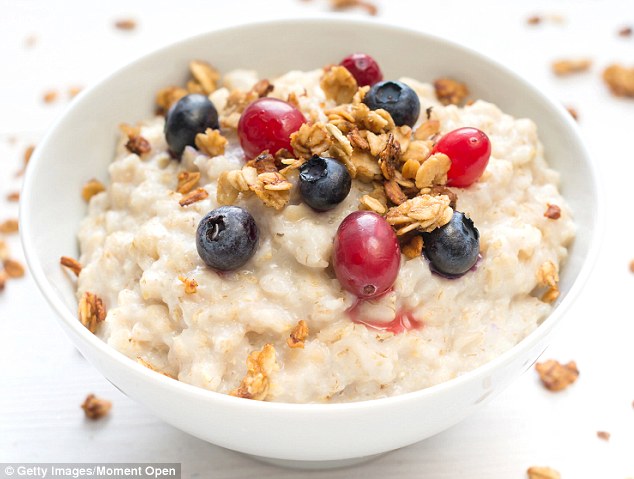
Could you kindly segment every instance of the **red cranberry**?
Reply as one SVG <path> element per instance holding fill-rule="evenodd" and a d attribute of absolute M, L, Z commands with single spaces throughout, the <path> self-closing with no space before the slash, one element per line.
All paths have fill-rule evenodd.
<path fill-rule="evenodd" d="M 451 166 L 449 171 L 447 184 L 450 186 L 461 187 L 467 187 L 479 179 L 485 170 L 488 163 L 491 152 L 491 147 L 489 138 L 485 133 L 478 129 L 470 127 L 464 127 L 452 131 L 443 136 L 438 142 L 434 148 L 434 152 L 440 152 L 445 154 L 451 159 Z"/>
<path fill-rule="evenodd" d="M 369 55 L 362 53 L 354 53 L 342 59 L 340 65 L 346 68 L 353 76 L 356 80 L 359 86 L 373 85 L 383 79 L 383 75 L 380 68 L 375 60 Z"/>

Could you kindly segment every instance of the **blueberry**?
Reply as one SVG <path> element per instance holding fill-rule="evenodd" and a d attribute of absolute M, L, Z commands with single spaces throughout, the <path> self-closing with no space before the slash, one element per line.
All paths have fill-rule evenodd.
<path fill-rule="evenodd" d="M 244 265 L 253 255 L 257 247 L 259 235 L 258 228 L 252 215 L 244 209 L 236 206 L 223 206 L 208 213 L 200 222 L 197 229 L 196 242 L 198 254 L 207 265 L 217 270 L 225 271 L 234 270 Z"/>
<path fill-rule="evenodd" d="M 432 269 L 444 276 L 451 277 L 461 276 L 473 267 L 478 259 L 479 251 L 479 233 L 472 220 L 467 217 L 463 213 L 455 211 L 449 223 L 428 233 L 423 233 L 424 245 L 424 253 L 431 263 Z"/>
<path fill-rule="evenodd" d="M 199 94 L 191 94 L 182 98 L 174 105 L 170 109 L 167 114 L 164 131 L 167 143 L 172 153 L 179 159 L 185 147 L 189 145 L 194 147 L 196 135 L 205 131 L 207 128 L 218 129 L 219 127 L 217 110 L 213 104 L 206 96 Z"/>
<path fill-rule="evenodd" d="M 412 126 L 416 123 L 420 112 L 420 102 L 418 96 L 413 89 L 401 82 L 397 81 L 383 81 L 373 85 L 364 97 L 364 103 L 372 110 L 383 109 L 389 112 L 397 126 L 407 125 Z"/>
<path fill-rule="evenodd" d="M 299 187 L 300 193 L 303 199 L 309 206 L 318 211 L 326 211 L 332 209 L 346 198 L 351 188 L 351 178 L 345 166 L 335 159 L 314 155 L 305 163 L 300 168 L 300 180 Z"/>

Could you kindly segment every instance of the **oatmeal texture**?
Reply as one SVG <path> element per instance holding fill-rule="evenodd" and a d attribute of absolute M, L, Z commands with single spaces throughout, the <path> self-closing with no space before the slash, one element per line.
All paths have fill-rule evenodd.
<path fill-rule="evenodd" d="M 242 70 L 227 73 L 209 96 L 219 111 L 224 141 L 217 157 L 188 146 L 180 163 L 170 158 L 163 134 L 164 117 L 158 116 L 141 124 L 139 135 L 149 143 L 150 151 L 140 156 L 126 148 L 128 137 L 122 134 L 104 192 L 92 189 L 88 213 L 79 230 L 82 268 L 78 280 L 78 299 L 99 297 L 108 316 L 100 322 L 101 308 L 84 308 L 87 322 L 104 341 L 121 352 L 163 374 L 206 389 L 255 399 L 299 403 L 347 402 L 391 396 L 425 388 L 459 376 L 502 354 L 531 332 L 549 313 L 553 305 L 543 299 L 543 264 L 552 264 L 557 272 L 575 232 L 570 209 L 557 190 L 558 174 L 547 166 L 534 122 L 505 115 L 497 106 L 480 100 L 463 107 L 439 103 L 433 86 L 403 77 L 421 99 L 421 117 L 413 129 L 395 128 L 386 112 L 371 112 L 359 100 L 364 93 L 361 88 L 347 111 L 321 89 L 322 69 L 306 72 L 292 71 L 270 81 L 275 88 L 267 95 L 285 100 L 291 98 L 312 124 L 300 130 L 293 145 L 297 159 L 270 151 L 286 168 L 279 173 L 266 170 L 271 160 L 246 164 L 233 127 L 240 113 L 231 100 L 246 95 L 260 79 L 255 72 Z M 452 208 L 472 218 L 480 233 L 481 258 L 476 268 L 455 281 L 434 275 L 420 251 L 424 244 L 405 236 L 400 272 L 392 291 L 360 308 L 364 317 L 378 324 L 392 321 L 397 312 L 409 312 L 423 327 L 397 334 L 356 323 L 345 313 L 357 299 L 341 287 L 330 267 L 333 238 L 344 217 L 362 207 L 387 215 L 389 207 L 384 180 L 391 199 L 402 206 L 391 216 L 399 229 L 415 223 L 444 225 Z M 240 270 L 219 274 L 205 266 L 196 251 L 195 231 L 202 216 L 219 205 L 218 200 L 244 207 L 256 218 L 261 238 L 255 255 Z M 492 156 L 483 177 L 469 188 L 443 187 L 448 166 L 442 156 L 422 169 L 436 137 L 463 126 L 479 127 L 491 138 Z M 318 214 L 301 201 L 296 187 L 302 156 L 327 151 L 358 173 L 348 197 L 333 210 Z M 370 161 L 371 150 L 384 151 L 391 132 L 399 141 L 401 153 L 386 151 L 381 165 Z M 559 206 L 561 216 L 555 221 L 543 215 L 549 204 Z M 409 181 L 391 166 L 409 160 Z M 416 197 L 416 187 L 424 187 L 424 196 Z"/>

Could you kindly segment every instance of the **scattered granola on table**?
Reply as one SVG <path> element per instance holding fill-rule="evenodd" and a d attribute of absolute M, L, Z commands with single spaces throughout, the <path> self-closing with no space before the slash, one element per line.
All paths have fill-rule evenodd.
<path fill-rule="evenodd" d="M 114 23 L 114 27 L 119 30 L 126 31 L 131 31 L 136 29 L 137 28 L 137 24 L 136 20 L 129 18 L 123 18 L 116 20 Z"/>
<path fill-rule="evenodd" d="M 562 59 L 564 60 L 559 60 L 552 63 L 552 70 L 555 75 L 560 76 L 565 76 L 578 73 L 586 72 L 591 68 L 592 64 L 592 60 L 588 59 Z"/>
<path fill-rule="evenodd" d="M 98 420 L 108 415 L 112 407 L 112 402 L 98 397 L 93 394 L 89 394 L 84 401 L 81 406 L 84 411 L 86 418 L 93 420 Z"/>
<path fill-rule="evenodd" d="M 559 472 L 549 467 L 543 467 L 533 466 L 528 469 L 527 472 L 528 479 L 561 479 L 561 476 Z"/>
<path fill-rule="evenodd" d="M 609 88 L 613 95 L 620 97 L 634 97 L 634 67 L 629 68 L 618 64 L 612 64 L 605 69 L 603 73 L 603 80 Z"/>
<path fill-rule="evenodd" d="M 548 390 L 556 392 L 565 389 L 576 381 L 579 375 L 579 372 L 575 362 L 571 361 L 566 364 L 562 364 L 555 360 L 551 359 L 541 363 L 537 363 L 535 367 L 543 384 Z"/>
<path fill-rule="evenodd" d="M 597 437 L 602 440 L 606 441 L 606 442 L 610 440 L 611 435 L 609 432 L 603 431 L 597 431 Z"/>
<path fill-rule="evenodd" d="M 79 233 L 81 256 L 64 264 L 79 275 L 76 282 L 82 324 L 131 359 L 196 386 L 246 399 L 302 403 L 345 402 L 385 397 L 429 387 L 473 369 L 513 347 L 550 313 L 559 293 L 558 276 L 574 234 L 573 214 L 557 188 L 558 174 L 548 167 L 535 125 L 530 119 L 514 119 L 486 100 L 467 101 L 468 85 L 441 75 L 433 85 L 409 78 L 385 79 L 378 63 L 367 54 L 351 54 L 337 63 L 265 78 L 250 70 L 220 71 L 204 58 L 191 61 L 181 84 L 165 85 L 156 95 L 157 116 L 134 124 L 123 124 L 108 178 L 88 188 L 89 205 Z"/>

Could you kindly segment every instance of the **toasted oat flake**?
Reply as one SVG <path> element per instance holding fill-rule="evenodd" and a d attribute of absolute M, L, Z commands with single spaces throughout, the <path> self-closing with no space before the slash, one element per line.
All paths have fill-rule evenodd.
<path fill-rule="evenodd" d="M 250 190 L 267 206 L 279 210 L 286 206 L 290 199 L 290 191 L 293 185 L 280 173 L 269 172 L 258 174 L 256 168 L 249 166 L 245 166 L 242 170 L 243 177 Z"/>
<path fill-rule="evenodd" d="M 304 340 L 308 337 L 309 333 L 309 329 L 307 324 L 305 320 L 300 320 L 291 332 L 289 338 L 287 338 L 287 343 L 290 348 L 304 348 Z"/>
<path fill-rule="evenodd" d="M 106 316 L 106 310 L 102 300 L 96 294 L 89 292 L 85 292 L 82 296 L 79 303 L 79 317 L 80 321 L 91 333 L 95 333 L 99 324 L 105 320 Z"/>
<path fill-rule="evenodd" d="M 603 73 L 603 79 L 611 91 L 613 95 L 621 97 L 634 97 L 634 67 L 628 68 L 618 64 L 612 64 L 605 69 Z"/>
<path fill-rule="evenodd" d="M 417 128 L 414 133 L 414 140 L 428 140 L 435 135 L 440 131 L 440 122 L 437 120 L 428 119 Z"/>
<path fill-rule="evenodd" d="M 450 206 L 455 210 L 458 197 L 456 193 L 450 189 L 442 185 L 436 185 L 429 188 L 424 188 L 420 190 L 420 194 L 428 194 L 433 196 L 444 195 L 448 196 L 450 200 Z"/>
<path fill-rule="evenodd" d="M 402 246 L 401 250 L 404 255 L 409 259 L 413 259 L 417 258 L 421 256 L 424 244 L 422 236 L 416 234 L 412 239 Z"/>
<path fill-rule="evenodd" d="M 430 187 L 434 185 L 444 185 L 447 181 L 447 174 L 451 166 L 451 161 L 448 156 L 442 153 L 435 153 L 425 160 L 420 166 L 416 174 L 415 181 L 418 188 Z"/>
<path fill-rule="evenodd" d="M 355 125 L 350 131 L 347 135 L 347 137 L 353 147 L 353 148 L 357 148 L 363 150 L 368 150 L 370 147 L 367 139 L 360 135 L 359 130 Z"/>
<path fill-rule="evenodd" d="M 137 23 L 134 19 L 128 18 L 123 18 L 116 20 L 114 23 L 115 28 L 119 30 L 126 31 L 131 31 L 137 28 Z"/>
<path fill-rule="evenodd" d="M 596 433 L 598 438 L 605 441 L 609 441 L 611 436 L 612 435 L 608 432 L 604 431 L 597 431 L 597 433 Z"/>
<path fill-rule="evenodd" d="M 10 234 L 15 233 L 19 231 L 19 223 L 17 219 L 15 219 L 11 218 L 4 221 L 4 222 L 0 223 L 0 233 L 6 234 Z"/>
<path fill-rule="evenodd" d="M 190 192 L 198 183 L 201 175 L 200 172 L 195 172 L 183 171 L 178 174 L 178 181 L 177 185 L 176 192 L 180 193 L 184 195 Z"/>
<path fill-rule="evenodd" d="M 64 256 L 63 255 L 60 259 L 60 264 L 65 267 L 72 271 L 76 276 L 79 276 L 80 272 L 81 272 L 82 268 L 81 264 L 75 259 L 70 257 Z"/>
<path fill-rule="evenodd" d="M 377 199 L 369 195 L 363 195 L 359 200 L 360 205 L 362 209 L 372 211 L 380 215 L 384 215 L 387 210 L 387 206 Z"/>
<path fill-rule="evenodd" d="M 52 103 L 56 101 L 59 95 L 57 91 L 55 90 L 48 90 L 43 93 L 42 99 L 44 103 L 48 104 Z"/>
<path fill-rule="evenodd" d="M 81 194 L 84 201 L 89 202 L 91 198 L 97 194 L 102 192 L 106 189 L 103 183 L 98 180 L 94 178 L 90 180 L 83 186 Z"/>
<path fill-rule="evenodd" d="M 140 156 L 147 153 L 151 151 L 151 145 L 146 139 L 139 135 L 130 135 L 128 141 L 125 146 L 127 150 L 131 152 Z"/>
<path fill-rule="evenodd" d="M 418 230 L 424 232 L 430 232 L 439 227 L 443 226 L 449 222 L 453 215 L 453 211 L 449 204 L 449 198 L 444 195 L 437 196 L 423 195 L 408 200 L 400 205 L 389 209 L 386 218 L 389 224 L 393 226 L 396 230 L 397 235 L 402 235 L 410 231 Z"/>
<path fill-rule="evenodd" d="M 197 60 L 190 62 L 189 67 L 192 76 L 196 84 L 200 86 L 201 93 L 208 95 L 216 90 L 218 82 L 220 79 L 220 73 L 211 65 L 204 61 Z"/>
<path fill-rule="evenodd" d="M 12 202 L 18 202 L 20 198 L 20 193 L 17 191 L 13 191 L 15 192 L 10 192 L 6 197 L 7 201 Z"/>
<path fill-rule="evenodd" d="M 198 285 L 197 281 L 193 278 L 188 278 L 184 276 L 180 275 L 179 274 L 178 279 L 183 283 L 184 287 L 184 290 L 186 294 L 196 294 Z"/>
<path fill-rule="evenodd" d="M 546 211 L 544 212 L 544 216 L 547 218 L 555 220 L 560 218 L 561 216 L 561 210 L 559 206 L 552 204 L 548 203 Z"/>
<path fill-rule="evenodd" d="M 205 199 L 209 197 L 209 193 L 204 188 L 200 187 L 195 190 L 183 196 L 179 202 L 180 207 L 185 207 Z"/>
<path fill-rule="evenodd" d="M 8 258 L 3 261 L 4 268 L 9 278 L 18 278 L 23 277 L 25 273 L 25 269 L 23 265 L 19 261 L 9 258 Z"/>
<path fill-rule="evenodd" d="M 588 59 L 564 59 L 553 62 L 551 66 L 553 73 L 559 76 L 564 76 L 587 71 L 591 68 L 592 64 L 592 60 Z"/>
<path fill-rule="evenodd" d="M 96 397 L 94 394 L 89 394 L 84 401 L 81 407 L 84 411 L 85 415 L 88 419 L 95 420 L 101 419 L 107 415 L 110 411 L 112 407 L 112 403 L 110 401 Z"/>
<path fill-rule="evenodd" d="M 227 139 L 221 134 L 219 130 L 209 128 L 203 133 L 197 134 L 195 138 L 195 145 L 198 150 L 212 158 L 224 154 L 227 143 Z"/>
<path fill-rule="evenodd" d="M 247 372 L 245 376 L 242 380 L 240 386 L 230 393 L 230 395 L 248 399 L 259 400 L 264 400 L 268 394 L 270 383 L 270 374 L 276 369 L 276 352 L 274 347 L 270 344 L 266 344 L 261 351 L 255 351 L 250 354 L 247 359 Z"/>
<path fill-rule="evenodd" d="M 561 479 L 561 475 L 555 470 L 549 467 L 545 467 L 533 466 L 527 470 L 528 479 Z"/>
<path fill-rule="evenodd" d="M 540 267 L 537 273 L 537 279 L 539 284 L 544 287 L 548 288 L 541 298 L 543 302 L 552 303 L 559 297 L 559 290 L 558 285 L 559 279 L 557 266 L 551 261 L 545 261 Z"/>
<path fill-rule="evenodd" d="M 535 368 L 544 386 L 551 391 L 560 391 L 566 388 L 577 380 L 579 373 L 575 362 L 571 361 L 564 365 L 553 359 L 540 363 L 536 363 Z"/>
<path fill-rule="evenodd" d="M 240 193 L 250 192 L 249 186 L 241 170 L 232 170 L 234 171 L 222 172 L 220 175 L 218 181 L 216 198 L 218 203 L 222 205 L 231 205 L 236 201 Z"/>
<path fill-rule="evenodd" d="M 458 105 L 462 103 L 469 94 L 467 86 L 463 83 L 450 78 L 440 78 L 434 81 L 434 86 L 437 98 L 444 105 L 450 105 L 448 104 Z"/>
<path fill-rule="evenodd" d="M 320 155 L 330 148 L 332 141 L 331 136 L 323 123 L 318 122 L 313 124 L 303 124 L 298 131 L 290 134 L 290 141 L 294 152 L 297 157 L 309 158 L 313 155 Z"/>

